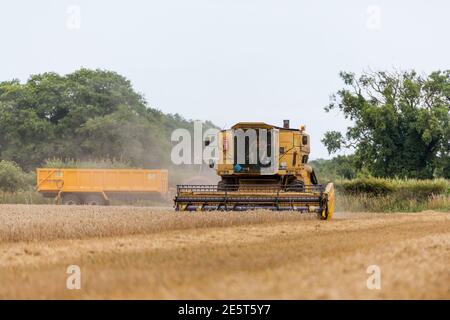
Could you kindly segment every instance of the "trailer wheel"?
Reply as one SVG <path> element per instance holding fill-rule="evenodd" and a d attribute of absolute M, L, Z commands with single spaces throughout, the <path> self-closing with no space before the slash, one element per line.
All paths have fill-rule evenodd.
<path fill-rule="evenodd" d="M 65 205 L 79 205 L 81 202 L 79 197 L 75 194 L 63 194 L 62 197 L 62 204 Z"/>
<path fill-rule="evenodd" d="M 102 195 L 96 194 L 88 194 L 85 198 L 83 202 L 87 205 L 94 205 L 101 206 L 105 205 L 105 200 Z"/>

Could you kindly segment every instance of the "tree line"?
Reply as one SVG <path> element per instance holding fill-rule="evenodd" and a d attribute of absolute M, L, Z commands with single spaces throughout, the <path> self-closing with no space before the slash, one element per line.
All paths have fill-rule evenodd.
<path fill-rule="evenodd" d="M 347 72 L 340 72 L 345 87 L 332 96 L 330 103 L 325 109 L 328 113 L 335 109 L 353 122 L 344 134 L 337 131 L 328 131 L 322 141 L 331 154 L 344 149 L 354 149 L 351 157 L 335 159 L 334 163 L 339 166 L 343 165 L 344 176 L 349 174 L 347 168 L 350 162 L 356 172 L 364 172 L 377 177 L 391 177 L 429 179 L 437 177 L 450 178 L 450 70 L 433 72 L 428 75 L 420 75 L 414 71 L 400 72 L 364 72 L 360 76 Z"/>

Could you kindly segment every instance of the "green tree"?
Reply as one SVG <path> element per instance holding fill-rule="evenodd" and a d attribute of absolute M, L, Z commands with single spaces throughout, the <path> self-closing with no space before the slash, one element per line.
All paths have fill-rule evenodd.
<path fill-rule="evenodd" d="M 322 141 L 331 154 L 343 148 L 355 148 L 355 167 L 366 168 L 372 175 L 382 177 L 394 177 L 431 178 L 435 176 L 448 176 L 450 149 L 450 70 L 434 72 L 427 76 L 422 76 L 413 71 L 405 72 L 366 72 L 357 78 L 353 73 L 341 72 L 340 75 L 346 87 L 333 96 L 325 111 L 338 110 L 348 119 L 352 120 L 353 124 L 344 135 L 340 132 L 332 131 L 326 133 Z"/>
<path fill-rule="evenodd" d="M 0 190 L 8 192 L 14 192 L 24 187 L 25 187 L 27 176 L 17 164 L 11 161 L 1 160 L 0 163 Z"/>
<path fill-rule="evenodd" d="M 354 179 L 357 175 L 357 171 L 355 163 L 354 155 L 350 155 L 346 156 L 339 155 L 331 159 L 318 159 L 310 161 L 309 163 L 314 169 L 319 179 L 320 183 L 326 184 L 326 182 L 333 181 L 337 179 Z"/>

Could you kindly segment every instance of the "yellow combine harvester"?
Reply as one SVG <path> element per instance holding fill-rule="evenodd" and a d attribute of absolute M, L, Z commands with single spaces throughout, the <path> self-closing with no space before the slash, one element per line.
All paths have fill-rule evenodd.
<path fill-rule="evenodd" d="M 221 181 L 216 185 L 177 185 L 177 194 L 174 200 L 176 210 L 185 211 L 193 211 L 232 210 L 237 211 L 257 209 L 264 209 L 282 211 L 316 212 L 321 219 L 331 219 L 334 209 L 334 187 L 331 182 L 325 187 L 319 184 L 312 167 L 307 164 L 310 151 L 310 137 L 305 132 L 303 126 L 298 129 L 289 128 L 289 121 L 285 119 L 283 127 L 279 127 L 258 122 L 242 122 L 235 125 L 230 129 L 220 131 L 216 139 L 218 153 L 217 162 L 210 165 L 216 169 Z M 210 145 L 213 141 L 207 140 L 204 145 Z"/>

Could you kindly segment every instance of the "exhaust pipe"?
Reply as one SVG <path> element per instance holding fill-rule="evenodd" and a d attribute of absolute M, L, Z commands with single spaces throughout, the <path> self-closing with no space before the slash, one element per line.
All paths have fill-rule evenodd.
<path fill-rule="evenodd" d="M 290 128 L 290 123 L 289 122 L 291 121 L 287 120 L 283 120 L 283 128 L 288 129 Z"/>

